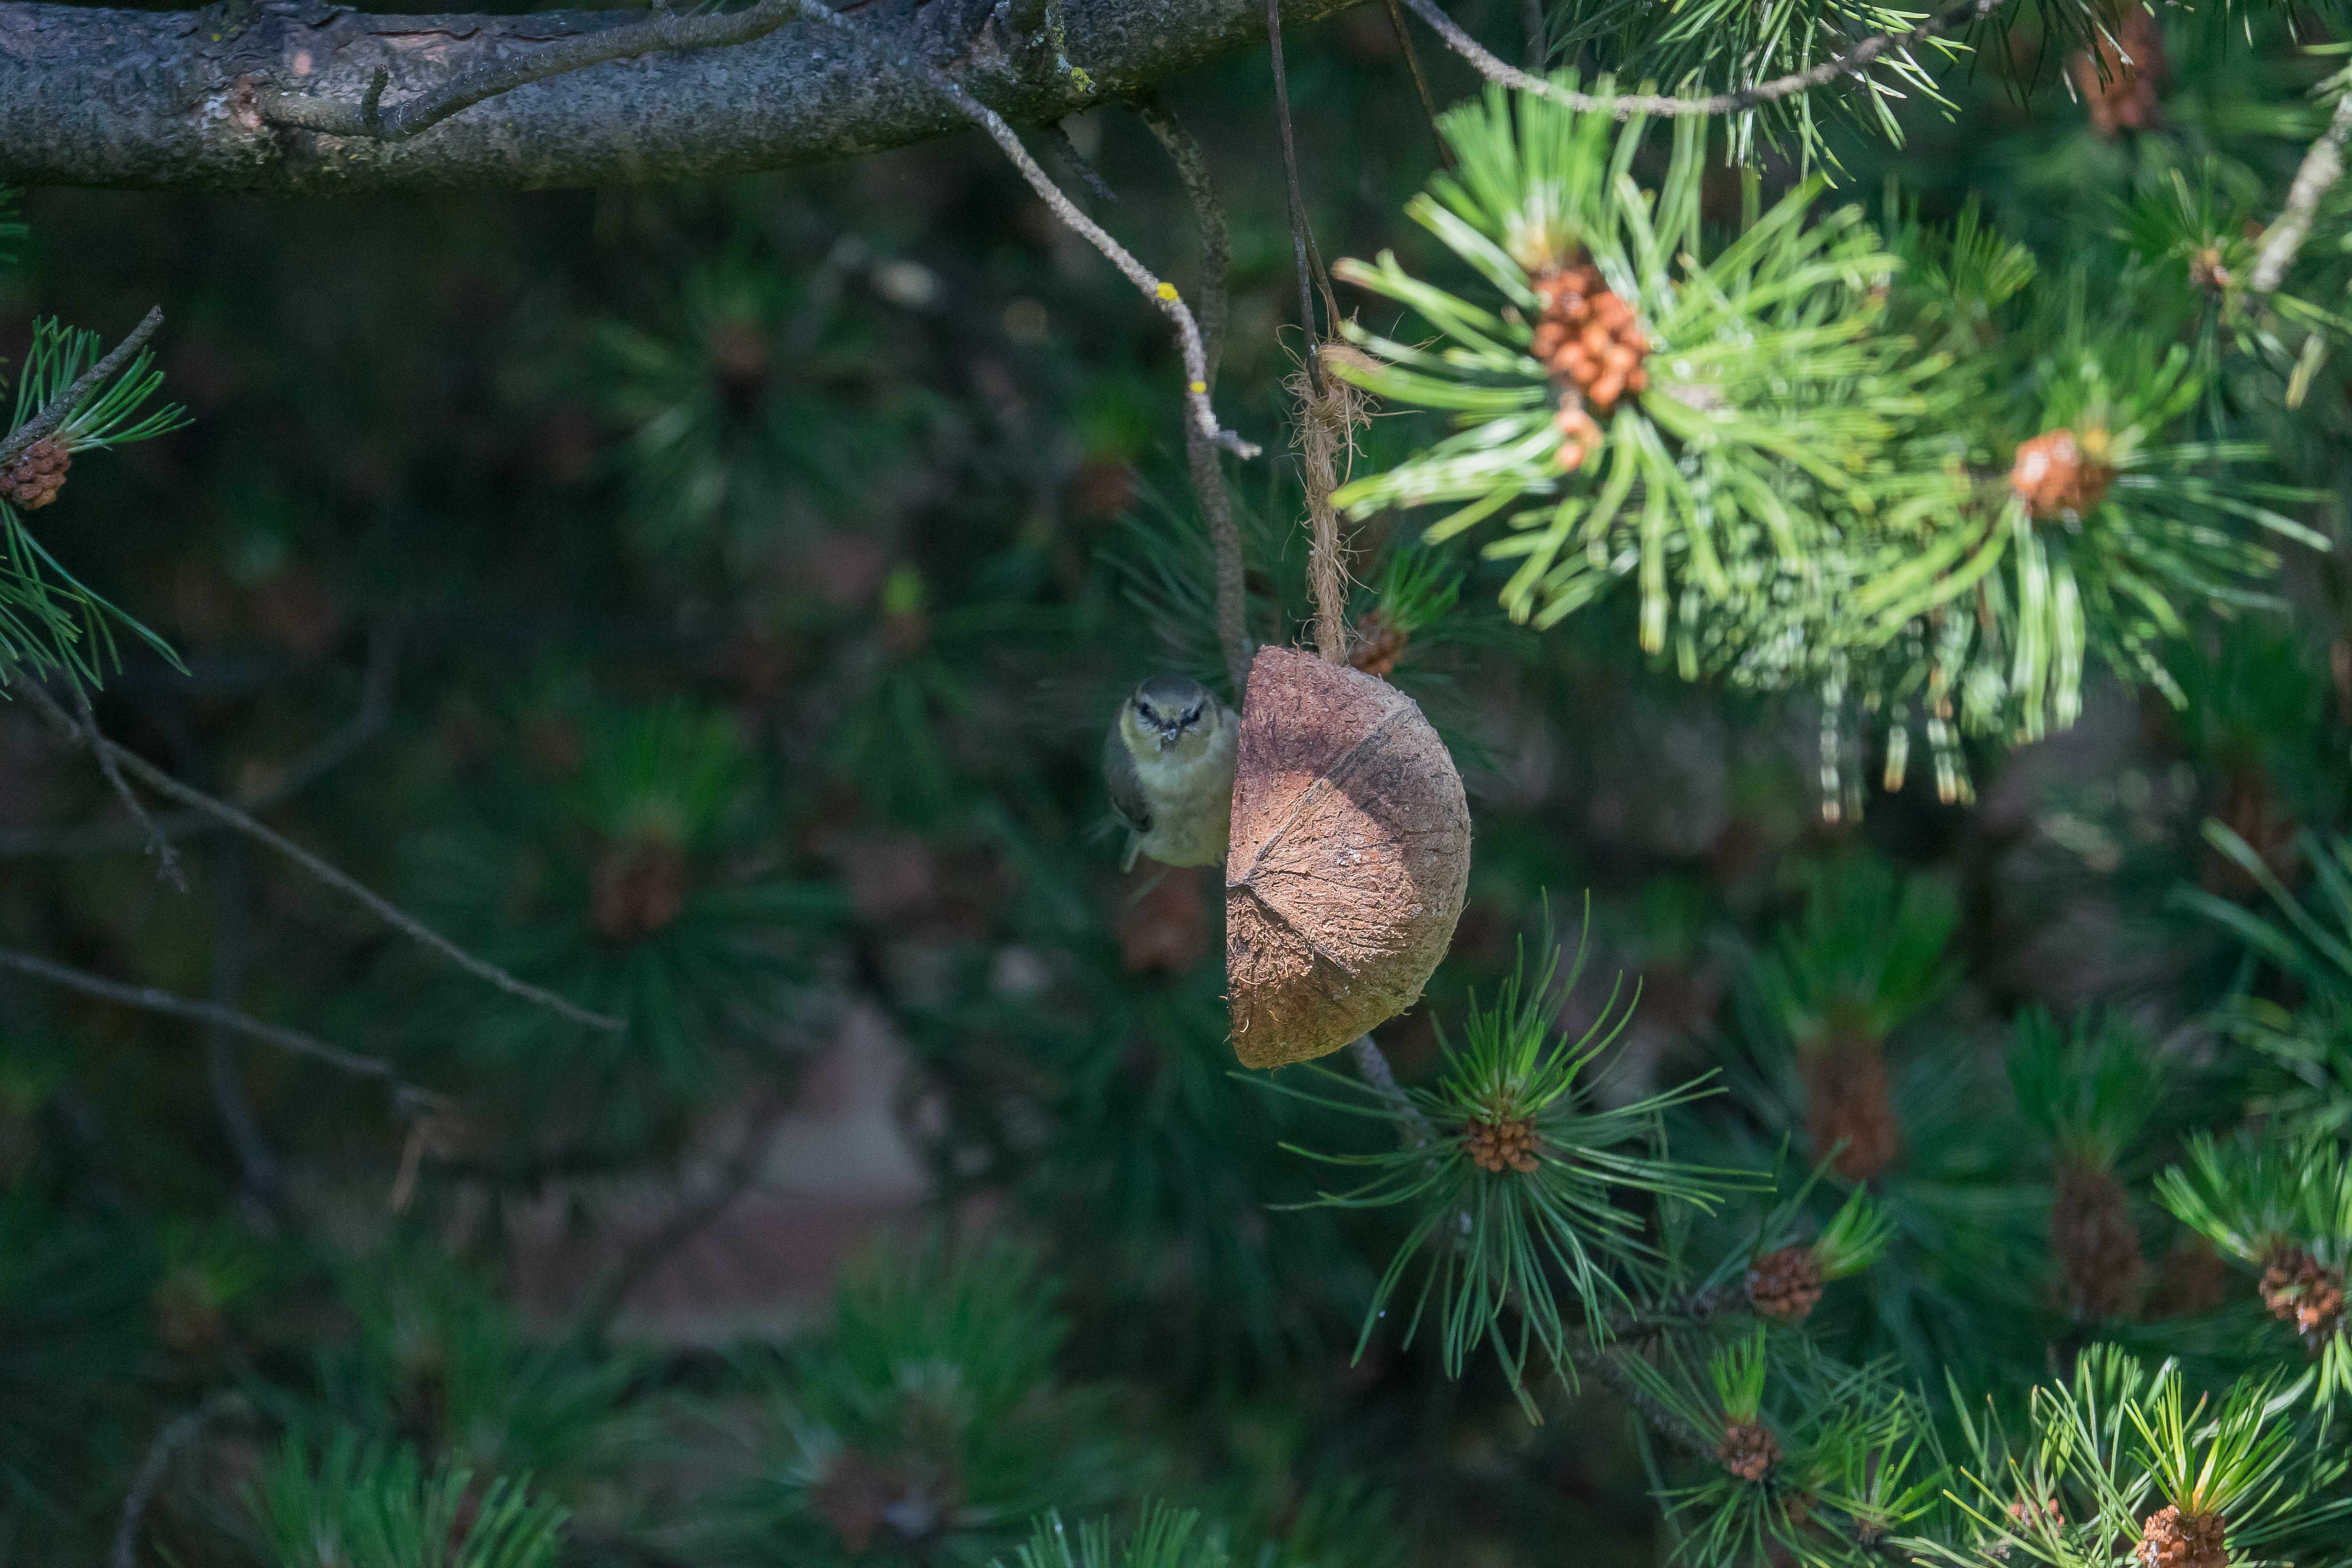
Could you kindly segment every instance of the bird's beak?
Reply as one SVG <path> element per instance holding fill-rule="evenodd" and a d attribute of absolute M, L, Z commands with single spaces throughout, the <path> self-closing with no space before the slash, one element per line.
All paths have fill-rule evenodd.
<path fill-rule="evenodd" d="M 1159 737 L 1160 749 L 1164 750 L 1172 745 L 1181 733 L 1181 727 L 1171 726 L 1161 728 Z"/>

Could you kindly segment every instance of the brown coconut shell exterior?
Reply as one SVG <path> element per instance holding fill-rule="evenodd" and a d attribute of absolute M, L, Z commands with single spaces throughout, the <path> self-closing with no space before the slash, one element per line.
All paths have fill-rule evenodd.
<path fill-rule="evenodd" d="M 1227 952 L 1233 1036 L 1237 1057 L 1248 1068 L 1270 1068 L 1325 1056 L 1412 1005 L 1449 944 L 1466 894 L 1471 830 L 1461 779 L 1449 752 L 1413 701 L 1381 679 L 1297 649 L 1261 647 L 1250 673 L 1239 738 L 1226 880 Z"/>

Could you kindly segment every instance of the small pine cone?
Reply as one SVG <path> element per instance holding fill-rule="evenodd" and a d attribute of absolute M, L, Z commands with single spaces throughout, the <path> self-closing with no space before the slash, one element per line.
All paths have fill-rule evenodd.
<path fill-rule="evenodd" d="M 2088 459 L 2074 432 L 2062 426 L 2021 443 L 2015 452 L 2010 483 L 2013 491 L 2025 501 L 2032 517 L 2040 521 L 2069 512 L 2080 516 L 2095 508 L 2105 494 L 2115 476 L 2113 468 Z"/>
<path fill-rule="evenodd" d="M 2224 1542 L 2225 1522 L 2220 1514 L 2183 1515 L 2176 1506 L 2168 1505 L 2147 1518 L 2137 1553 L 2140 1568 L 2229 1568 L 2229 1555 Z"/>
<path fill-rule="evenodd" d="M 2221 250 L 2215 247 L 2203 247 L 2193 252 L 2189 258 L 2188 267 L 2189 276 L 2193 287 L 2210 293 L 2222 293 L 2231 285 L 2231 274 L 2223 263 Z"/>
<path fill-rule="evenodd" d="M 1360 618 L 1355 629 L 1355 644 L 1349 657 L 1349 665 L 1364 673 L 1384 679 L 1391 674 L 1409 642 L 1408 633 L 1394 626 L 1383 613 L 1376 610 Z"/>
<path fill-rule="evenodd" d="M 1554 457 L 1562 472 L 1574 472 L 1602 445 L 1602 433 L 1599 425 L 1584 408 L 1578 394 L 1571 390 L 1564 394 L 1553 424 L 1563 437 L 1563 443 Z"/>
<path fill-rule="evenodd" d="M 1900 1151 L 1900 1129 L 1892 1102 L 1885 1062 L 1878 1044 L 1867 1039 L 1832 1040 L 1803 1054 L 1799 1063 L 1807 1095 L 1807 1122 L 1815 1163 L 1826 1157 L 1832 1146 L 1843 1143 L 1833 1161 L 1835 1171 L 1848 1182 L 1870 1182 L 1894 1163 Z"/>
<path fill-rule="evenodd" d="M 1465 1146 L 1472 1159 L 1484 1170 L 1498 1173 L 1507 1167 L 1521 1173 L 1533 1173 L 1538 1163 L 1535 1151 L 1536 1134 L 1532 1121 L 1522 1118 L 1505 1121 L 1473 1123 L 1465 1136 Z"/>
<path fill-rule="evenodd" d="M 2079 1321 L 2116 1318 L 2127 1312 L 2137 1295 L 2145 1271 L 2140 1238 L 2131 1218 L 2126 1192 L 2111 1173 L 2069 1163 L 2060 1170 L 2051 1220 L 2052 1247 L 2063 1273 L 2072 1313 Z"/>
<path fill-rule="evenodd" d="M 8 500 L 23 510 L 35 510 L 52 502 L 62 488 L 72 461 L 68 447 L 52 437 L 35 443 L 0 474 L 0 500 Z"/>
<path fill-rule="evenodd" d="M 1645 391 L 1648 381 L 1641 362 L 1652 350 L 1631 302 L 1611 291 L 1591 264 L 1580 263 L 1544 270 L 1532 280 L 1542 312 L 1531 336 L 1530 352 L 1562 386 L 1563 395 L 1573 390 L 1581 404 L 1605 416 L 1625 394 Z M 1560 467 L 1572 472 L 1590 454 L 1591 445 L 1572 441 L 1560 454 Z"/>
<path fill-rule="evenodd" d="M 2095 37 L 2093 48 L 2078 51 L 2069 61 L 2068 71 L 2084 104 L 2091 128 L 2103 138 L 2114 142 L 2124 131 L 2144 131 L 2154 125 L 2159 117 L 2161 92 L 2169 72 L 2160 28 L 2154 17 L 2139 5 L 2122 6 L 2112 38 L 2103 32 Z"/>
<path fill-rule="evenodd" d="M 2031 1527 L 2037 1515 L 2046 1518 L 2053 1526 L 2063 1529 L 2065 1521 L 2057 1499 L 2052 1496 L 2037 1505 L 2029 1499 L 2021 1497 L 2008 1505 L 2008 1512 L 2011 1519 L 2019 1525 Z"/>
<path fill-rule="evenodd" d="M 592 913 L 596 928 L 608 941 L 630 942 L 667 927 L 680 913 L 686 897 L 688 871 L 685 858 L 677 847 L 658 841 L 620 845 L 609 852 L 596 869 L 592 899 Z"/>
<path fill-rule="evenodd" d="M 2289 1249 L 2273 1255 L 2264 1264 L 2260 1284 L 2262 1299 L 2274 1316 L 2294 1325 L 2308 1344 L 2316 1345 L 2336 1331 L 2344 1316 L 2345 1297 L 2341 1272 L 2325 1268 L 2306 1251 Z"/>
<path fill-rule="evenodd" d="M 1750 1482 L 1760 1481 L 1781 1457 L 1777 1442 L 1759 1421 L 1728 1422 L 1716 1451 L 1718 1459 L 1727 1472 Z"/>
<path fill-rule="evenodd" d="M 1759 1257 L 1747 1275 L 1746 1285 L 1751 1305 L 1759 1315 L 1793 1322 L 1801 1321 L 1820 1300 L 1824 1290 L 1818 1261 L 1811 1247 L 1786 1247 Z"/>

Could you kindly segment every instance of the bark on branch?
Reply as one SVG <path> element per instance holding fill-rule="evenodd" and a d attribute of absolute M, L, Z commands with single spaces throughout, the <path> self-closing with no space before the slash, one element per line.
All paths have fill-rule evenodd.
<path fill-rule="evenodd" d="M 866 0 L 854 35 L 806 15 L 730 47 L 635 53 L 502 90 L 413 134 L 391 138 L 312 128 L 366 126 L 371 93 L 383 123 L 421 117 L 461 83 L 495 83 L 598 52 L 599 35 L 646 27 L 645 11 L 548 11 L 521 16 L 363 14 L 319 0 L 230 0 L 199 12 L 151 12 L 0 0 L 0 179 L 12 184 L 330 194 L 468 187 L 532 188 L 666 180 L 768 169 L 882 150 L 940 134 L 971 122 L 936 83 L 898 65 L 919 60 L 1010 121 L 1045 122 L 1084 110 L 1264 37 L 1263 0 L 1088 0 L 1085 5 L 1021 0 Z M 1283 0 L 1285 22 L 1303 26 L 1342 9 L 1352 0 Z"/>

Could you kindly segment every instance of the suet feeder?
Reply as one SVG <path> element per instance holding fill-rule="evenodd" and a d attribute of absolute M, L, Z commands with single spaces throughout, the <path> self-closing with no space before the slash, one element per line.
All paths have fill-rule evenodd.
<path fill-rule="evenodd" d="M 1465 898 L 1471 833 L 1461 778 L 1446 749 L 1414 701 L 1382 680 L 1302 651 L 1266 646 L 1255 655 L 1243 710 L 1226 872 L 1227 956 L 1234 1044 L 1245 1067 L 1270 1068 L 1325 1056 L 1413 1005 L 1449 945 Z"/>

